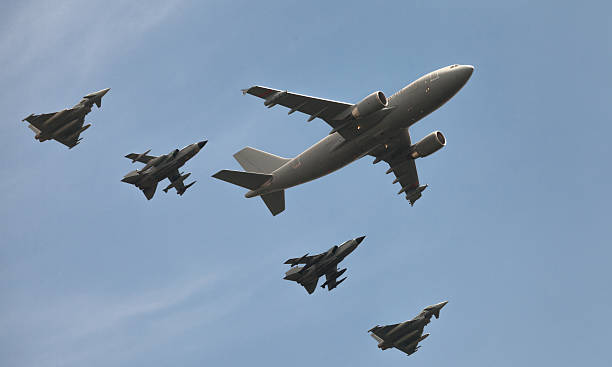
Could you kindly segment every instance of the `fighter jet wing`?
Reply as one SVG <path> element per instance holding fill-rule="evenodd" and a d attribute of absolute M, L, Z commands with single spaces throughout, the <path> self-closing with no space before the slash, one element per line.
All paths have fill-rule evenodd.
<path fill-rule="evenodd" d="M 184 183 L 178 170 L 179 169 L 175 169 L 168 177 L 169 181 L 174 184 L 173 186 L 176 190 L 178 194 L 184 193 L 186 189 Z"/>
<path fill-rule="evenodd" d="M 417 351 L 419 347 L 418 344 L 420 342 L 424 329 L 422 328 L 418 331 L 418 335 L 416 335 L 410 340 L 405 344 L 399 345 L 395 345 L 396 348 L 404 352 L 408 355 L 410 355 Z"/>
<path fill-rule="evenodd" d="M 304 265 L 310 264 L 322 255 L 318 255 L 308 256 L 306 255 L 300 258 L 291 258 L 284 262 L 284 264 L 290 264 L 288 265 L 294 266 L 300 264 L 306 264 Z"/>
<path fill-rule="evenodd" d="M 65 137 L 61 137 L 55 138 L 53 139 L 65 145 L 70 148 L 72 148 L 77 145 L 77 144 L 79 141 L 79 136 L 69 136 Z"/>
<path fill-rule="evenodd" d="M 399 324 L 390 324 L 392 325 L 378 326 L 377 326 L 369 330 L 372 334 L 371 334 L 376 340 L 380 342 L 384 340 L 387 336 L 388 333 Z"/>
<path fill-rule="evenodd" d="M 321 118 L 335 129 L 341 127 L 344 122 L 345 115 L 353 105 L 349 103 L 330 100 L 318 98 L 260 86 L 255 86 L 243 90 L 243 94 L 250 94 L 266 100 L 263 103 L 270 108 L 277 104 L 290 108 L 289 114 L 298 111 L 310 115 L 309 121 L 315 118 Z"/>
<path fill-rule="evenodd" d="M 325 275 L 326 279 L 325 283 L 323 284 L 327 286 L 328 290 L 332 290 L 333 289 L 338 285 L 337 281 L 338 275 L 338 269 L 336 265 L 334 268 L 328 270 Z"/>
<path fill-rule="evenodd" d="M 42 114 L 37 115 L 33 114 L 23 119 L 23 121 L 25 121 L 29 122 L 29 123 L 40 131 L 42 130 L 42 126 L 46 120 L 47 121 L 50 118 L 54 116 L 57 112 Z"/>
<path fill-rule="evenodd" d="M 416 341 L 409 344 L 400 346 L 396 346 L 396 348 L 404 352 L 408 355 L 410 355 L 414 353 L 419 349 L 418 342 L 416 342 Z"/>
<path fill-rule="evenodd" d="M 143 163 L 147 163 L 151 160 L 158 157 L 154 156 L 146 155 L 147 154 L 142 155 L 142 154 L 131 153 L 127 155 L 124 157 Z"/>

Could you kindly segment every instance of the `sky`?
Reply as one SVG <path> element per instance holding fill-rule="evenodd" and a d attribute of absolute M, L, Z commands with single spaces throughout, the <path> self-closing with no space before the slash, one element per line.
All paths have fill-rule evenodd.
<path fill-rule="evenodd" d="M 0 3 L 0 138 L 0 365 L 5 366 L 286 366 L 406 366 L 610 365 L 609 342 L 612 338 L 610 171 L 612 29 L 609 2 L 497 1 L 233 1 L 151 0 L 88 2 L 27 0 Z M 352 103 L 379 89 L 388 96 L 430 71 L 456 63 L 476 66 L 470 81 L 451 101 L 410 129 L 414 141 L 437 129 L 446 134 L 447 147 L 417 162 L 421 183 L 430 185 L 413 207 L 400 195 L 383 163 L 372 165 L 371 157 L 362 159 L 324 178 L 287 190 L 285 212 L 273 218 L 259 198 L 244 199 L 245 190 L 209 177 L 219 169 L 241 169 L 231 155 L 247 145 L 286 157 L 295 156 L 327 134 L 330 126 L 279 106 L 269 110 L 254 96 L 242 96 L 239 89 L 260 85 Z M 159 155 L 204 139 L 210 143 L 183 168 L 198 182 L 182 196 L 159 191 L 150 202 L 135 188 L 120 181 L 124 174 L 140 166 L 122 156 L 147 151 Z M 362 234 L 368 237 L 342 264 L 349 279 L 331 293 L 319 288 L 312 296 L 296 284 L 283 280 L 287 258 L 320 252 Z M 46 113 L 72 106 L 84 95 L 108 87 L 112 89 L 87 117 L 92 126 L 72 151 L 57 142 L 38 143 L 22 119 L 32 113 Z M 426 306 L 445 300 L 450 302 L 425 330 L 432 334 L 410 358 L 396 350 L 381 351 L 367 332 L 371 327 L 409 320 Z"/>

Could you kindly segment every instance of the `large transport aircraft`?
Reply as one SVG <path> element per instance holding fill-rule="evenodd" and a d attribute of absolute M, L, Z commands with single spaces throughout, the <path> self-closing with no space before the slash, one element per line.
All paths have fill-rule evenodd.
<path fill-rule="evenodd" d="M 285 210 L 284 190 L 329 174 L 366 155 L 374 156 L 374 164 L 384 160 L 390 167 L 386 173 L 394 173 L 396 177 L 393 182 L 401 185 L 398 195 L 403 193 L 412 205 L 419 199 L 427 185 L 420 185 L 414 159 L 432 154 L 446 145 L 446 139 L 440 131 L 434 131 L 413 145 L 409 133 L 409 127 L 440 107 L 450 99 L 466 84 L 473 72 L 473 66 L 454 64 L 426 74 L 388 98 L 380 91 L 372 93 L 357 104 L 353 104 L 317 98 L 259 86 L 243 90 L 244 94 L 250 94 L 264 99 L 264 105 L 269 108 L 280 105 L 290 108 L 289 114 L 297 111 L 310 115 L 308 122 L 320 117 L 333 128 L 327 136 L 294 158 L 288 159 L 248 147 L 236 153 L 234 157 L 247 172 L 224 170 L 217 172 L 213 177 L 248 189 L 247 198 L 260 196 L 274 216 Z"/>

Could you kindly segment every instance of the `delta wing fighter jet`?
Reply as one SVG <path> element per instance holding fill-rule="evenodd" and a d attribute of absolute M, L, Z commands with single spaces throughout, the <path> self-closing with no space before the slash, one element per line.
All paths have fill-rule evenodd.
<path fill-rule="evenodd" d="M 311 256 L 305 255 L 299 258 L 293 258 L 286 261 L 285 264 L 290 264 L 293 268 L 286 272 L 284 279 L 294 281 L 300 284 L 311 294 L 315 291 L 319 277 L 326 275 L 326 281 L 320 286 L 323 288 L 327 287 L 329 292 L 343 282 L 347 277 L 337 280 L 347 269 L 338 270 L 337 265 L 356 248 L 363 240 L 365 236 L 349 240 L 339 246 L 335 246 L 323 253 Z M 304 264 L 304 266 L 293 267 L 299 264 Z"/>
<path fill-rule="evenodd" d="M 354 104 L 312 97 L 260 86 L 255 86 L 242 91 L 265 100 L 263 104 L 269 108 L 280 105 L 290 108 L 289 114 L 298 111 L 309 115 L 308 121 L 320 118 L 331 126 L 330 134 L 293 159 L 284 158 L 248 147 L 233 155 L 246 172 L 223 170 L 212 176 L 247 189 L 246 198 L 260 196 L 274 216 L 285 209 L 284 190 L 329 174 L 366 155 L 375 157 L 373 164 L 384 161 L 390 165 L 387 174 L 394 173 L 395 177 L 394 183 L 400 183 L 399 194 L 404 194 L 412 205 L 420 198 L 427 185 L 420 184 L 414 159 L 428 156 L 445 146 L 446 140 L 442 132 L 434 131 L 413 145 L 409 132 L 409 127 L 440 107 L 458 92 L 466 83 L 472 74 L 474 68 L 469 65 L 452 65 L 426 74 L 388 98 L 380 91 L 371 94 L 358 103 Z"/>
<path fill-rule="evenodd" d="M 148 155 L 149 150 L 141 154 L 131 153 L 124 157 L 131 159 L 133 163 L 137 161 L 146 164 L 141 170 L 135 170 L 128 173 L 121 181 L 134 185 L 144 192 L 145 197 L 149 200 L 153 197 L 159 182 L 166 178 L 171 182 L 163 191 L 167 193 L 171 188 L 175 188 L 178 195 L 181 195 L 197 181 L 193 181 L 185 186 L 184 180 L 188 178 L 191 173 L 184 174 L 184 172 L 179 173 L 178 169 L 199 152 L 205 145 L 208 141 L 202 141 L 187 146 L 180 150 L 176 149 L 166 155 L 156 157 Z"/>
<path fill-rule="evenodd" d="M 30 123 L 29 128 L 34 131 L 36 139 L 42 142 L 53 139 L 65 145 L 70 149 L 76 146 L 83 139 L 79 138 L 81 133 L 91 126 L 91 123 L 83 126 L 85 117 L 91 110 L 94 103 L 100 108 L 102 98 L 111 88 L 107 88 L 84 96 L 82 100 L 72 108 L 62 110 L 62 111 L 38 115 L 32 114 L 22 120 Z"/>
<path fill-rule="evenodd" d="M 391 348 L 396 348 L 410 355 L 414 353 L 421 347 L 417 344 L 426 338 L 431 334 L 423 334 L 424 328 L 430 321 L 432 316 L 439 318 L 440 311 L 449 301 L 446 301 L 427 307 L 417 316 L 411 320 L 402 323 L 383 326 L 377 326 L 369 330 L 373 338 L 379 342 L 378 347 L 383 350 Z"/>

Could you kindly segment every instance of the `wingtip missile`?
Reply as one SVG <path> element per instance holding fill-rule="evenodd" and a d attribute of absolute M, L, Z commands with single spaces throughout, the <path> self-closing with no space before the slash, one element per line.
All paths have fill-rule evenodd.
<path fill-rule="evenodd" d="M 347 279 L 347 277 L 345 277 L 343 278 L 337 282 L 336 286 L 340 285 L 341 283 Z"/>

